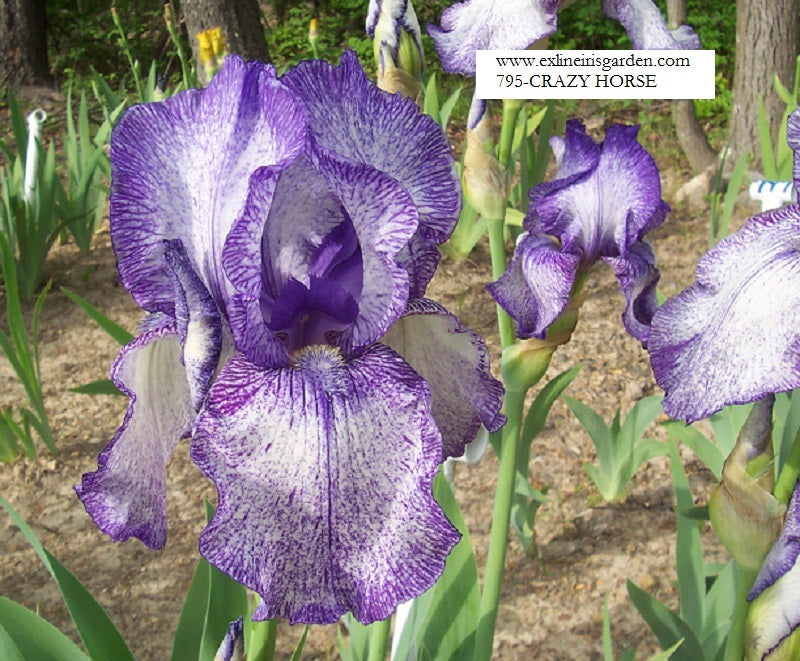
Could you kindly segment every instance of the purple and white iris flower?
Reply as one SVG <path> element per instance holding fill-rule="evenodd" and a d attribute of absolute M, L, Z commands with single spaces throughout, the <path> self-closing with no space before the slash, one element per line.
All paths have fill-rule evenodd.
<path fill-rule="evenodd" d="M 703 256 L 696 267 L 696 282 L 664 304 L 653 316 L 648 349 L 656 380 L 665 391 L 664 408 L 671 417 L 691 422 L 707 417 L 727 405 L 767 401 L 774 393 L 800 388 L 800 249 L 800 205 L 791 205 L 752 216 L 739 231 L 723 239 Z M 745 630 L 747 659 L 795 658 L 800 646 L 796 633 L 800 625 L 800 605 L 797 588 L 800 577 L 800 487 L 796 486 L 781 531 L 764 561 L 748 600 L 752 601 Z M 795 110 L 787 129 L 789 143 L 795 150 L 800 143 L 800 114 Z"/>
<path fill-rule="evenodd" d="M 318 61 L 303 62 L 278 79 L 272 66 L 230 57 L 205 90 L 191 90 L 160 103 L 135 106 L 123 114 L 112 135 L 111 233 L 122 283 L 148 315 L 140 336 L 122 350 L 111 371 L 114 382 L 131 399 L 123 424 L 76 490 L 95 523 L 117 542 L 135 537 L 154 549 L 167 541 L 165 467 L 180 438 L 191 437 L 191 458 L 217 486 L 218 510 L 200 538 L 200 551 L 211 563 L 262 596 L 254 619 L 284 617 L 293 622 L 331 623 L 349 609 L 364 624 L 388 616 L 399 603 L 421 594 L 434 583 L 459 536 L 432 497 L 432 479 L 443 458 L 460 455 L 482 426 L 492 431 L 502 425 L 502 386 L 490 376 L 485 343 L 424 293 L 438 262 L 437 246 L 448 238 L 458 217 L 460 196 L 449 145 L 439 127 L 410 101 L 382 92 L 367 80 L 354 54 L 346 53 L 337 67 Z"/>
<path fill-rule="evenodd" d="M 441 27 L 429 24 L 427 28 L 446 71 L 474 77 L 476 71 L 475 54 L 476 50 L 521 50 L 555 32 L 557 25 L 557 13 L 560 0 L 465 0 L 451 6 L 442 13 Z M 601 6 L 606 15 L 620 22 L 628 34 L 635 49 L 700 49 L 700 41 L 693 29 L 685 25 L 670 31 L 660 9 L 650 0 L 602 0 Z"/>
<path fill-rule="evenodd" d="M 579 290 L 589 270 L 600 259 L 614 268 L 626 301 L 622 320 L 629 333 L 646 344 L 650 320 L 657 307 L 655 290 L 659 275 L 652 250 L 642 237 L 663 221 L 670 208 L 662 199 L 658 169 L 651 156 L 637 141 L 638 126 L 611 125 L 602 143 L 595 143 L 578 120 L 567 122 L 565 138 L 554 137 L 550 140 L 558 162 L 556 178 L 531 189 L 529 210 L 523 224 L 526 231 L 519 238 L 512 261 L 506 273 L 488 287 L 492 296 L 515 321 L 519 338 L 544 338 L 550 325 L 556 320 Z"/>
<path fill-rule="evenodd" d="M 800 231 L 800 206 L 793 205 L 751 217 L 739 231 L 723 239 L 701 258 L 696 268 L 696 282 L 681 293 L 665 302 L 653 317 L 648 348 L 656 380 L 665 392 L 664 409 L 671 417 L 691 422 L 707 417 L 727 405 L 753 402 L 767 394 L 800 388 L 800 255 L 797 248 Z"/>
<path fill-rule="evenodd" d="M 555 32 L 559 0 L 466 0 L 451 6 L 444 11 L 441 18 L 441 27 L 430 24 L 426 28 L 433 40 L 445 71 L 474 77 L 476 71 L 475 54 L 477 50 L 524 49 L 534 42 Z"/>
<path fill-rule="evenodd" d="M 688 49 L 699 49 L 701 46 L 699 38 L 692 28 L 687 25 L 683 25 L 674 30 L 669 30 L 667 23 L 658 7 L 650 0 L 602 0 L 601 5 L 604 12 L 611 18 L 618 20 L 624 28 L 632 42 L 634 49 L 658 49 L 665 50 Z"/>

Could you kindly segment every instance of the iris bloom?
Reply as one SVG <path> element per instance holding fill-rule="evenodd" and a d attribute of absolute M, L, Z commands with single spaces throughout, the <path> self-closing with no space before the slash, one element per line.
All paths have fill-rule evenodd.
<path fill-rule="evenodd" d="M 663 305 L 653 317 L 648 349 L 657 383 L 665 390 L 664 409 L 672 417 L 691 422 L 708 416 L 727 405 L 763 401 L 775 393 L 800 388 L 800 252 L 797 245 L 800 234 L 800 205 L 793 205 L 752 216 L 739 231 L 725 238 L 700 259 L 696 269 L 696 282 Z M 796 658 L 791 646 L 800 644 L 792 634 L 800 625 L 797 584 L 800 579 L 800 543 L 800 490 L 796 486 L 780 534 L 766 557 L 748 599 L 752 601 L 746 629 L 747 658 Z M 790 119 L 786 134 L 795 151 L 800 145 L 800 115 L 796 111 Z"/>
<path fill-rule="evenodd" d="M 513 49 L 524 49 L 534 42 L 554 32 L 556 28 L 556 16 L 559 0 L 466 0 L 451 6 L 442 13 L 441 28 L 430 24 L 426 27 L 433 40 L 445 71 L 474 77 L 476 71 L 475 54 L 476 50 Z"/>
<path fill-rule="evenodd" d="M 475 50 L 521 50 L 555 32 L 559 0 L 465 0 L 451 6 L 442 13 L 441 28 L 434 25 L 427 26 L 445 70 L 467 76 L 475 76 Z M 690 26 L 683 26 L 671 31 L 657 6 L 650 0 L 602 0 L 602 11 L 622 24 L 636 49 L 695 49 L 700 47 L 699 39 Z"/>
<path fill-rule="evenodd" d="M 656 380 L 665 391 L 664 409 L 671 417 L 691 422 L 707 417 L 727 405 L 753 402 L 767 394 L 800 388 L 800 318 L 800 256 L 797 249 L 797 239 L 800 234 L 800 206 L 793 205 L 761 214 L 749 219 L 739 231 L 723 239 L 699 260 L 696 270 L 696 282 L 681 293 L 665 302 L 653 318 L 648 349 Z"/>
<path fill-rule="evenodd" d="M 670 30 L 659 8 L 650 0 L 602 0 L 601 5 L 606 15 L 619 21 L 626 31 L 635 49 L 699 49 L 701 45 L 699 38 L 691 27 L 687 25 L 681 26 L 674 30 Z"/>
<path fill-rule="evenodd" d="M 672 299 L 668 300 L 653 317 L 648 348 L 657 383 L 665 390 L 664 409 L 670 416 L 691 422 L 708 416 L 727 405 L 761 401 L 770 394 L 800 388 L 800 254 L 797 247 L 800 234 L 800 206 L 793 205 L 751 217 L 738 232 L 720 241 L 697 263 L 696 282 Z M 746 659 L 795 659 L 800 643 L 792 634 L 800 625 L 800 606 L 797 587 L 800 577 L 800 490 L 796 486 L 781 531 L 767 555 L 748 598 L 752 602 L 745 630 Z M 756 513 L 761 519 L 770 518 L 773 498 L 767 492 L 746 500 L 741 510 Z M 739 537 L 738 544 L 753 546 L 746 524 L 729 520 L 720 537 Z M 765 524 L 758 532 L 768 544 L 775 534 Z"/>
<path fill-rule="evenodd" d="M 512 261 L 506 273 L 489 286 L 490 293 L 517 323 L 517 335 L 522 338 L 544 338 L 548 329 L 578 292 L 589 270 L 600 259 L 614 268 L 626 300 L 623 321 L 627 330 L 642 342 L 647 342 L 649 323 L 656 306 L 655 288 L 659 276 L 652 250 L 642 239 L 644 235 L 662 222 L 670 208 L 661 198 L 659 174 L 653 159 L 637 141 L 638 126 L 615 125 L 609 126 L 603 143 L 595 144 L 580 121 L 572 120 L 567 123 L 565 138 L 553 137 L 550 142 L 559 164 L 555 180 L 531 188 L 529 210 L 523 224 L 526 231 L 519 238 Z"/>
<path fill-rule="evenodd" d="M 200 539 L 200 552 L 214 565 L 263 597 L 254 619 L 285 617 L 294 622 L 331 622 L 350 609 L 362 623 L 387 617 L 398 603 L 419 595 L 435 581 L 459 536 L 432 497 L 432 480 L 442 458 L 460 455 L 482 425 L 493 431 L 501 425 L 501 385 L 490 376 L 485 343 L 424 293 L 438 261 L 437 244 L 446 240 L 457 220 L 460 198 L 449 146 L 441 130 L 410 101 L 381 92 L 368 82 L 354 54 L 346 53 L 337 68 L 320 61 L 303 62 L 278 80 L 271 66 L 230 57 L 206 90 L 191 90 L 161 103 L 136 106 L 124 113 L 112 136 L 111 233 L 122 283 L 148 314 L 140 336 L 122 350 L 111 371 L 115 382 L 131 399 L 123 424 L 98 459 L 98 471 L 84 475 L 76 491 L 98 526 L 118 542 L 134 536 L 155 549 L 166 541 L 165 467 L 179 439 L 191 436 L 191 457 L 218 489 L 219 507 Z"/>

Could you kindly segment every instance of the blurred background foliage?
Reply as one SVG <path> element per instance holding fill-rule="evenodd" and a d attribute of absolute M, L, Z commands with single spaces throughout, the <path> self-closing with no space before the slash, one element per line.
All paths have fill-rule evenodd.
<path fill-rule="evenodd" d="M 163 0 L 47 0 L 48 44 L 51 67 L 58 83 L 63 85 L 73 78 L 78 85 L 89 77 L 93 68 L 116 87 L 125 87 L 130 74 L 120 50 L 110 11 L 114 4 L 126 30 L 133 56 L 146 68 L 155 60 L 159 71 L 169 80 L 180 76 L 180 64 L 164 23 Z M 311 57 L 308 41 L 308 26 L 312 16 L 319 19 L 320 57 L 335 61 L 345 47 L 355 50 L 369 73 L 373 73 L 372 45 L 363 28 L 368 0 L 322 0 L 303 2 L 292 0 L 261 2 L 268 45 L 278 71 L 282 71 L 300 60 Z M 701 121 L 726 125 L 730 110 L 734 60 L 736 9 L 734 2 L 709 3 L 705 0 L 687 0 L 688 21 L 700 35 L 704 48 L 715 50 L 717 67 L 717 99 L 696 101 L 697 114 Z M 561 49 L 630 49 L 630 43 L 621 25 L 605 18 L 597 0 L 582 0 L 559 12 L 559 30 L 550 38 L 550 47 Z M 442 12 L 453 0 L 427 0 L 414 4 L 421 25 L 439 21 Z M 426 72 L 441 74 L 441 67 L 432 42 L 423 29 Z M 455 88 L 461 81 L 455 77 L 439 76 L 444 89 Z M 666 15 L 666 0 L 656 0 L 662 10 Z M 183 29 L 184 47 L 189 50 L 188 36 Z M 461 115 L 461 108 L 456 108 L 456 118 Z"/>

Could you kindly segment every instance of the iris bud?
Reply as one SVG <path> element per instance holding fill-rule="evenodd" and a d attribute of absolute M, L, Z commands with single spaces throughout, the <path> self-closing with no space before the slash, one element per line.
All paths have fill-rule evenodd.
<path fill-rule="evenodd" d="M 504 349 L 502 357 L 502 375 L 507 388 L 512 391 L 523 392 L 532 387 L 542 379 L 548 368 L 553 354 L 559 346 L 568 342 L 577 324 L 580 307 L 585 300 L 585 294 L 579 294 L 572 297 L 562 313 L 549 327 L 545 339 L 532 338 L 518 341 Z"/>
<path fill-rule="evenodd" d="M 368 31 L 373 37 L 373 46 L 378 75 L 377 83 L 379 88 L 391 93 L 399 93 L 420 103 L 421 95 L 422 45 L 418 21 L 410 0 L 402 7 L 392 4 L 379 3 L 377 22 L 368 21 Z M 402 14 L 398 13 L 399 8 L 403 10 Z"/>
<path fill-rule="evenodd" d="M 462 181 L 465 197 L 476 211 L 489 220 L 504 220 L 507 201 L 507 171 L 494 154 L 495 145 L 492 128 L 485 101 L 474 99 L 471 107 L 467 125 Z"/>
<path fill-rule="evenodd" d="M 787 508 L 774 497 L 773 453 L 771 439 L 771 418 L 774 395 L 770 394 L 755 404 L 740 433 L 735 446 L 724 465 L 721 482 L 713 491 L 709 500 L 709 511 L 711 522 L 719 539 L 742 567 L 755 571 L 760 569 L 769 550 L 782 528 Z"/>

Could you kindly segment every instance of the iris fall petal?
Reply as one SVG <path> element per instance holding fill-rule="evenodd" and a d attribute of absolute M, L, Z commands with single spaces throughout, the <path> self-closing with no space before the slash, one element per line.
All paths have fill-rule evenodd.
<path fill-rule="evenodd" d="M 376 345 L 349 362 L 331 347 L 310 347 L 295 357 L 293 367 L 262 371 L 239 357 L 229 361 L 212 387 L 206 408 L 197 421 L 192 446 L 192 458 L 217 485 L 220 506 L 200 541 L 201 552 L 211 563 L 263 596 L 257 618 L 287 617 L 292 622 L 333 622 L 349 609 L 361 623 L 386 618 L 400 602 L 413 598 L 428 588 L 443 569 L 444 557 L 460 537 L 432 497 L 432 479 L 441 457 L 441 437 L 430 413 L 430 389 L 414 371 L 389 348 Z"/>
<path fill-rule="evenodd" d="M 796 319 L 800 303 L 800 257 L 797 246 L 797 237 L 800 230 L 800 206 L 790 206 L 752 217 L 741 230 L 719 242 L 698 262 L 695 283 L 663 305 L 653 316 L 648 347 L 656 380 L 665 391 L 664 409 L 672 417 L 691 422 L 708 416 L 726 405 L 751 402 L 768 393 L 787 391 L 800 386 L 800 339 Z"/>
<path fill-rule="evenodd" d="M 162 548 L 166 540 L 166 465 L 179 440 L 188 436 L 195 412 L 185 370 L 181 363 L 182 351 L 175 324 L 148 331 L 123 348 L 111 371 L 112 380 L 131 400 L 123 423 L 109 444 L 98 457 L 98 471 L 84 474 L 76 492 L 97 526 L 117 542 L 135 537 L 151 548 Z"/>
<path fill-rule="evenodd" d="M 466 445 L 474 441 L 482 424 L 491 432 L 497 431 L 506 420 L 499 411 L 503 392 L 502 385 L 490 374 L 488 352 L 483 339 L 462 326 L 459 320 L 435 302 L 425 299 L 411 301 L 402 318 L 394 324 L 381 341 L 399 353 L 427 382 L 432 391 L 432 412 L 443 439 L 443 458 L 458 457 L 464 453 Z"/>

